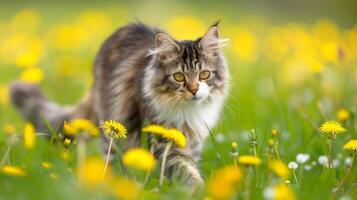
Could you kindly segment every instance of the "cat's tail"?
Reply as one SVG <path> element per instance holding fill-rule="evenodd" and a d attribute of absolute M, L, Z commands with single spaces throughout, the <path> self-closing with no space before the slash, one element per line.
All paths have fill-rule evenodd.
<path fill-rule="evenodd" d="M 38 85 L 25 83 L 21 82 L 16 82 L 10 85 L 10 97 L 12 103 L 25 119 L 33 124 L 38 132 L 49 133 L 49 129 L 47 122 L 55 129 L 61 129 L 65 120 L 70 120 L 74 118 L 83 118 L 90 119 L 92 116 L 92 100 L 91 95 L 86 96 L 81 102 L 76 105 L 72 106 L 62 106 L 44 97 Z"/>

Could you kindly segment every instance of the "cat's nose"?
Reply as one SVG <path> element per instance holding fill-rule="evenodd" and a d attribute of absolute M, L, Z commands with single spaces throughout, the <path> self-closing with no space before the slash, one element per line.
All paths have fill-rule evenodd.
<path fill-rule="evenodd" d="M 189 82 L 187 88 L 190 93 L 192 93 L 192 95 L 195 95 L 197 92 L 199 88 L 199 86 L 197 82 L 196 83 L 194 82 Z"/>
<path fill-rule="evenodd" d="M 189 81 L 187 85 L 187 90 L 191 92 L 192 95 L 195 95 L 197 93 L 199 85 L 198 84 L 196 81 Z"/>
<path fill-rule="evenodd" d="M 198 89 L 199 88 L 192 88 L 188 90 L 194 95 L 197 93 Z"/>

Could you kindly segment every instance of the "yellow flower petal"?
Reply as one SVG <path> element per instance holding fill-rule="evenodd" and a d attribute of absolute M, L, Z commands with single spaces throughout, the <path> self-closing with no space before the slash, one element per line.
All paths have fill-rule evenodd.
<path fill-rule="evenodd" d="M 44 75 L 42 70 L 41 69 L 36 67 L 31 67 L 33 68 L 28 68 L 23 70 L 20 75 L 20 79 L 25 82 L 30 83 L 40 83 L 43 79 Z"/>
<path fill-rule="evenodd" d="M 253 33 L 252 33 L 247 30 L 242 30 L 238 31 L 233 39 L 232 46 L 234 53 L 242 60 L 246 62 L 255 62 L 258 55 L 257 54 L 257 40 Z"/>
<path fill-rule="evenodd" d="M 207 185 L 207 189 L 211 198 L 215 199 L 230 199 L 237 190 L 237 186 L 242 178 L 242 174 L 237 166 L 227 166 L 218 170 L 208 183 Z"/>
<path fill-rule="evenodd" d="M 27 149 L 31 149 L 33 148 L 35 144 L 36 138 L 35 130 L 32 124 L 30 123 L 26 123 L 24 129 L 23 136 L 24 140 L 24 144 Z"/>
<path fill-rule="evenodd" d="M 288 179 L 290 175 L 290 171 L 286 165 L 282 162 L 278 160 L 274 160 L 269 163 L 269 168 L 273 171 L 279 176 L 284 179 Z"/>
<path fill-rule="evenodd" d="M 276 129 L 272 129 L 271 133 L 272 131 L 272 136 L 277 136 L 278 135 L 278 131 Z"/>
<path fill-rule="evenodd" d="M 351 140 L 346 143 L 343 147 L 345 150 L 352 151 L 357 151 L 357 140 L 355 139 L 353 140 Z"/>
<path fill-rule="evenodd" d="M 254 156 L 246 155 L 242 155 L 244 156 L 239 156 L 238 158 L 238 162 L 242 164 L 249 165 L 257 165 L 261 164 L 261 162 L 260 158 Z"/>
<path fill-rule="evenodd" d="M 5 165 L 1 170 L 3 173 L 16 176 L 26 176 L 27 174 L 22 168 L 11 166 Z"/>
<path fill-rule="evenodd" d="M 7 85 L 0 85 L 0 105 L 4 105 L 4 106 L 8 105 L 9 99 L 9 90 Z"/>
<path fill-rule="evenodd" d="M 349 112 L 345 109 L 340 109 L 337 114 L 337 116 L 338 120 L 344 122 L 342 121 L 346 121 L 349 117 Z"/>
<path fill-rule="evenodd" d="M 84 119 L 75 119 L 69 122 L 70 123 L 64 122 L 64 124 L 63 129 L 65 133 L 69 135 L 73 135 L 77 134 L 86 133 L 90 135 L 91 136 L 99 136 L 99 130 L 91 121 Z"/>
<path fill-rule="evenodd" d="M 175 144 L 181 148 L 185 148 L 186 144 L 187 143 L 186 138 L 183 133 L 176 129 L 166 129 L 165 127 L 158 125 L 150 125 L 148 126 L 143 128 L 142 130 L 143 132 L 147 132 L 159 135 L 167 139 L 171 140 L 176 143 Z"/>
<path fill-rule="evenodd" d="M 111 173 L 108 169 L 105 177 L 103 177 L 103 173 L 105 165 L 105 164 L 104 160 L 98 157 L 90 157 L 85 160 L 83 166 L 81 166 L 78 170 L 78 176 L 79 180 L 83 185 L 88 186 L 94 186 L 103 183 L 103 181 L 111 177 Z"/>
<path fill-rule="evenodd" d="M 155 158 L 154 157 L 151 153 L 144 149 L 140 148 L 132 148 L 134 149 L 129 149 L 123 156 L 123 161 L 124 165 L 138 169 L 148 171 L 146 170 L 151 170 L 155 168 L 156 162 Z"/>
<path fill-rule="evenodd" d="M 167 23 L 167 29 L 170 34 L 174 37 L 180 39 L 195 39 L 202 36 L 207 29 L 200 20 L 200 19 L 193 16 L 176 16 L 171 18 L 170 18 Z M 187 27 L 185 28 L 182 27 Z"/>
<path fill-rule="evenodd" d="M 71 140 L 67 138 L 64 140 L 64 145 L 68 145 L 67 146 L 71 144 Z"/>
<path fill-rule="evenodd" d="M 126 138 L 127 130 L 122 124 L 113 120 L 107 120 L 109 121 L 105 121 L 101 127 L 104 128 L 105 132 L 105 133 L 108 137 L 119 138 Z"/>
<path fill-rule="evenodd" d="M 318 129 L 323 133 L 330 134 L 338 134 L 343 133 L 347 131 L 345 128 L 343 128 L 341 124 L 335 121 L 328 121 L 321 125 L 322 126 Z"/>
<path fill-rule="evenodd" d="M 135 183 L 135 182 L 123 177 L 111 181 L 110 187 L 111 191 L 118 199 L 129 200 L 133 200 L 140 199 L 141 189 L 137 183 Z"/>
<path fill-rule="evenodd" d="M 276 200 L 295 200 L 296 198 L 294 193 L 290 187 L 285 184 L 279 184 L 274 187 L 274 195 L 273 199 Z"/>

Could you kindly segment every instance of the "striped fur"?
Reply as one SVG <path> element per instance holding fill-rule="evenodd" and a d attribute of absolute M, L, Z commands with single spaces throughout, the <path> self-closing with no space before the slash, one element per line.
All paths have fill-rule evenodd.
<path fill-rule="evenodd" d="M 43 124 L 39 122 L 41 117 L 49 119 L 54 124 L 60 124 L 65 120 L 81 117 L 89 119 L 98 124 L 103 120 L 116 120 L 122 122 L 129 130 L 127 141 L 121 146 L 124 150 L 141 145 L 141 128 L 144 122 L 177 128 L 185 134 L 188 144 L 186 148 L 182 149 L 173 146 L 168 155 L 166 177 L 178 177 L 188 185 L 193 185 L 204 182 L 197 167 L 201 150 L 208 133 L 208 129 L 213 127 L 219 117 L 228 89 L 228 72 L 224 58 L 220 50 L 222 44 L 218 34 L 217 25 L 212 26 L 203 37 L 193 41 L 176 41 L 166 34 L 159 30 L 139 23 L 135 23 L 121 28 L 109 37 L 102 46 L 95 62 L 94 70 L 95 82 L 89 95 L 77 106 L 69 107 L 61 107 L 43 97 L 36 86 L 29 86 L 38 92 L 32 94 L 24 91 L 24 87 L 30 87 L 23 84 L 15 84 L 12 90 L 12 100 L 24 116 L 35 124 L 37 129 L 44 129 Z M 161 158 L 166 141 L 161 139 L 153 148 L 154 154 L 157 158 Z M 175 81 L 173 74 L 180 72 L 184 75 L 185 80 L 181 82 Z M 210 77 L 206 80 L 199 79 L 199 74 L 206 70 L 210 71 Z M 21 100 L 24 96 L 30 100 Z"/>

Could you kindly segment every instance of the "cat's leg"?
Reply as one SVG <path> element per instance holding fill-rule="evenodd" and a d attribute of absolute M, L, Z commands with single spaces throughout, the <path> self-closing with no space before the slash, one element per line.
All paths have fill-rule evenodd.
<path fill-rule="evenodd" d="M 168 178 L 177 178 L 187 186 L 199 186 L 203 184 L 203 180 L 198 169 L 197 164 L 193 157 L 191 155 L 191 150 L 187 149 L 182 149 L 175 146 L 172 146 L 167 154 L 167 158 L 165 168 L 165 176 Z M 162 160 L 165 148 L 168 143 L 164 142 L 159 142 L 156 146 L 154 150 L 154 154 L 158 159 Z"/>

